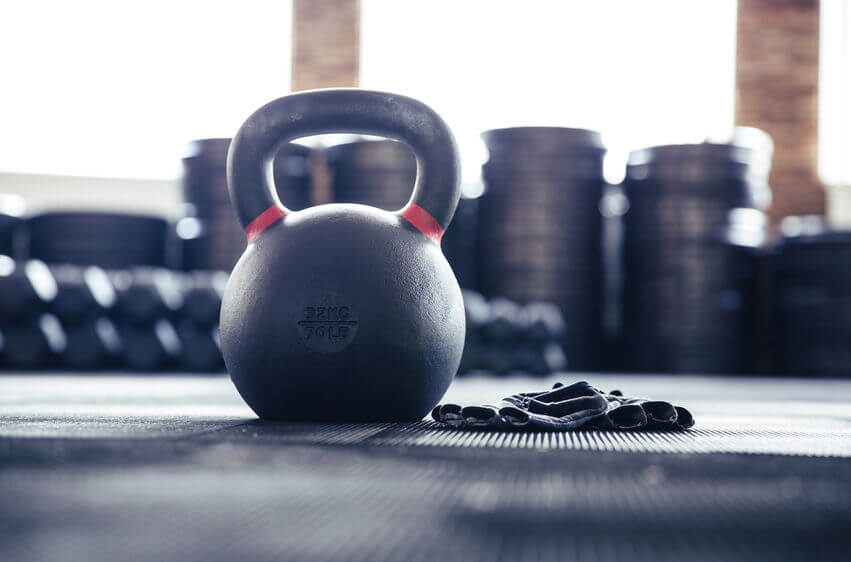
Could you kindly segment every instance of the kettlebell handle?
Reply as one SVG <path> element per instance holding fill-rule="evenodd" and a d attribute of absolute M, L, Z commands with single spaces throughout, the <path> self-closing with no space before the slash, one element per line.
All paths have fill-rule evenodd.
<path fill-rule="evenodd" d="M 230 145 L 227 166 L 228 185 L 232 204 L 249 240 L 290 211 L 279 200 L 270 178 L 271 162 L 282 143 L 305 136 L 326 133 L 354 133 L 378 135 L 402 141 L 413 150 L 417 161 L 417 177 L 411 198 L 406 206 L 397 212 L 430 238 L 438 240 L 451 221 L 460 196 L 458 155 L 454 139 L 445 122 L 425 104 L 408 97 L 384 92 L 355 89 L 327 89 L 296 93 L 276 99 L 254 112 L 240 128 Z"/>

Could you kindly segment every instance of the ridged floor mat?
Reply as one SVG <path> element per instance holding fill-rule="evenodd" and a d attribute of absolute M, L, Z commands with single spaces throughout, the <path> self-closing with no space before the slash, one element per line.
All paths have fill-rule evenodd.
<path fill-rule="evenodd" d="M 846 386 L 835 384 L 822 400 L 810 386 L 767 380 L 764 393 L 735 379 L 713 379 L 678 385 L 676 399 L 693 407 L 698 424 L 694 430 L 674 433 L 518 433 L 453 431 L 429 422 L 402 424 L 296 424 L 259 422 L 237 401 L 227 380 L 111 379 L 19 379 L 6 384 L 0 376 L 0 561 L 54 562 L 290 560 L 311 562 L 364 561 L 611 561 L 848 560 L 851 544 L 851 415 Z M 648 395 L 663 395 L 665 380 L 633 379 L 635 386 L 647 383 Z M 459 403 L 480 394 L 477 389 L 462 385 L 456 389 Z M 745 393 L 761 399 L 744 402 Z"/>
<path fill-rule="evenodd" d="M 231 560 L 367 561 L 501 560 L 652 560 L 656 562 L 694 560 L 846 560 L 851 543 L 851 465 L 846 459 L 725 455 L 661 455 L 518 449 L 281 445 L 263 439 L 227 442 L 172 441 L 172 454 L 162 449 L 142 460 L 138 450 L 160 447 L 159 441 L 125 442 L 108 451 L 86 456 L 85 462 L 19 464 L 0 470 L 0 492 L 5 508 L 0 534 L 5 560 L 27 561 L 201 560 L 208 562 Z M 67 459 L 79 441 L 52 443 L 53 454 Z"/>
<path fill-rule="evenodd" d="M 633 453 L 725 453 L 851 457 L 851 428 L 826 431 L 822 424 L 796 421 L 761 429 L 757 420 L 740 420 L 739 427 L 733 428 L 724 423 L 712 423 L 712 418 L 700 420 L 700 427 L 686 431 L 668 432 L 613 432 L 607 431 L 533 432 L 470 431 L 445 428 L 431 421 L 409 424 L 293 424 L 252 422 L 206 434 L 207 439 L 243 438 L 247 432 L 253 439 L 299 444 L 448 447 L 599 451 Z"/>

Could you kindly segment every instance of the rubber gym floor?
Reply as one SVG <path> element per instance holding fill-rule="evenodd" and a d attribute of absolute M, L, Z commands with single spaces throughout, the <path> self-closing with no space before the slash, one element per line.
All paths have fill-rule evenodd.
<path fill-rule="evenodd" d="M 375 561 L 513 560 L 851 560 L 851 380 L 572 374 L 545 380 L 475 376 L 456 380 L 444 401 L 483 404 L 515 392 L 543 389 L 555 381 L 587 380 L 603 389 L 674 401 L 692 409 L 697 423 L 691 431 L 671 433 L 600 432 L 546 433 L 465 432 L 440 428 L 433 423 L 335 425 L 268 423 L 257 420 L 239 398 L 227 377 L 0 375 L 0 559 L 12 561 L 223 560 Z"/>

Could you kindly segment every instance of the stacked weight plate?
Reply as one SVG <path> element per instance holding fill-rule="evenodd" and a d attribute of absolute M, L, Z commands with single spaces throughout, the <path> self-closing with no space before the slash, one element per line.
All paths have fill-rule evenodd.
<path fill-rule="evenodd" d="M 327 151 L 327 161 L 332 174 L 334 198 L 335 202 L 365 204 L 391 211 L 399 210 L 407 203 L 411 196 L 417 173 L 416 159 L 410 149 L 401 142 L 386 140 L 358 140 L 353 142 L 332 146 Z M 477 216 L 477 199 L 461 198 L 452 222 L 444 235 L 441 246 L 461 285 L 466 288 L 474 287 L 474 273 L 475 227 Z"/>
<path fill-rule="evenodd" d="M 326 155 L 333 179 L 334 201 L 340 202 L 366 204 L 387 210 L 397 210 L 403 207 L 410 198 L 416 177 L 417 166 L 415 157 L 409 148 L 401 142 L 386 140 L 379 141 L 359 140 L 352 142 L 333 146 L 328 149 Z"/>
<path fill-rule="evenodd" d="M 453 219 L 442 239 L 441 246 L 446 257 L 452 268 L 461 287 L 467 289 L 476 289 L 476 265 L 475 254 L 477 250 L 477 228 L 479 205 L 478 198 L 461 197 Z"/>
<path fill-rule="evenodd" d="M 762 211 L 771 198 L 766 181 L 770 159 L 770 139 L 753 132 L 759 143 L 746 138 L 725 143 L 660 146 L 631 153 L 624 188 L 630 207 L 624 218 L 624 294 L 623 299 L 625 368 L 638 371 L 722 373 L 747 372 L 752 369 L 755 322 L 755 291 L 757 256 L 765 239 L 766 219 Z"/>
<path fill-rule="evenodd" d="M 774 346 L 775 369 L 781 373 L 815 376 L 851 376 L 851 231 L 832 231 L 822 227 L 816 231 L 796 228 L 802 219 L 790 217 L 784 220 L 783 229 L 785 233 L 774 250 L 775 287 L 774 314 L 775 319 Z"/>
<path fill-rule="evenodd" d="M 245 248 L 245 237 L 232 209 L 227 189 L 226 164 L 230 138 L 197 140 L 190 143 L 187 155 L 183 160 L 184 168 L 183 187 L 187 218 L 178 225 L 178 234 L 182 240 L 184 269 L 215 269 L 230 270 Z M 308 171 L 309 149 L 300 145 L 285 144 L 275 158 L 273 167 L 275 184 L 280 198 L 289 209 L 298 210 L 308 206 L 310 195 L 310 177 Z"/>
<path fill-rule="evenodd" d="M 28 256 L 49 263 L 96 265 L 106 268 L 121 268 L 139 265 L 163 266 L 166 260 L 166 249 L 168 237 L 168 222 L 163 218 L 150 216 L 92 212 L 52 212 L 33 216 L 27 220 L 24 229 L 26 235 Z"/>
<path fill-rule="evenodd" d="M 525 127 L 491 130 L 482 134 L 489 152 L 489 159 L 482 169 L 486 190 L 480 201 L 478 240 L 479 247 L 477 268 L 480 290 L 488 297 L 504 296 L 520 303 L 545 301 L 560 305 L 566 324 L 565 348 L 569 370 L 592 370 L 599 366 L 601 302 L 601 217 L 599 206 L 603 188 L 602 161 L 605 152 L 598 133 L 586 130 L 551 127 Z"/>

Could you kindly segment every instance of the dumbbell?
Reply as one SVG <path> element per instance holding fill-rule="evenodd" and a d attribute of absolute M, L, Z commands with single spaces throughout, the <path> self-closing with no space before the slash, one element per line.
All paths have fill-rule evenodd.
<path fill-rule="evenodd" d="M 180 363 L 185 370 L 200 373 L 209 373 L 221 371 L 224 365 L 218 339 L 218 326 L 197 326 L 190 322 L 182 322 L 178 327 L 178 333 L 181 343 Z"/>
<path fill-rule="evenodd" d="M 459 376 L 472 371 L 477 370 L 482 368 L 482 362 L 483 352 L 481 339 L 478 333 L 473 332 L 467 334 L 461 361 L 458 372 Z"/>
<path fill-rule="evenodd" d="M 115 271 L 110 276 L 117 292 L 116 317 L 123 323 L 152 324 L 159 318 L 174 318 L 183 304 L 182 290 L 179 276 L 173 272 L 158 268 L 136 268 L 128 270 Z"/>
<path fill-rule="evenodd" d="M 542 354 L 547 366 L 547 373 L 554 373 L 563 371 L 567 369 L 569 364 L 569 359 L 566 355 L 564 349 L 560 343 L 552 341 L 545 344 L 542 349 Z"/>
<path fill-rule="evenodd" d="M 59 357 L 66 350 L 67 342 L 65 333 L 59 321 L 54 315 L 46 313 L 38 316 L 30 321 L 20 322 L 14 325 L 9 325 L 4 328 L 4 366 L 20 369 L 43 369 L 55 366 Z"/>
<path fill-rule="evenodd" d="M 518 319 L 520 315 L 520 306 L 516 303 L 506 298 L 498 297 L 493 299 L 489 303 L 490 314 L 487 321 L 482 328 L 483 335 L 489 340 L 496 343 L 508 343 L 512 341 L 518 333 L 519 329 Z"/>
<path fill-rule="evenodd" d="M 481 350 L 482 354 L 481 359 L 481 364 L 482 368 L 494 374 L 506 374 L 514 370 L 514 360 L 512 348 L 503 344 L 489 342 L 482 345 Z"/>
<path fill-rule="evenodd" d="M 57 294 L 51 305 L 51 309 L 67 329 L 71 325 L 79 323 L 88 318 L 96 318 L 101 317 L 109 313 L 116 303 L 116 292 L 109 277 L 101 268 L 94 266 L 85 267 L 70 265 L 54 265 L 49 267 L 57 283 Z"/>
<path fill-rule="evenodd" d="M 517 318 L 524 339 L 533 342 L 541 343 L 549 341 L 559 340 L 564 334 L 565 328 L 565 322 L 561 311 L 557 305 L 541 302 L 534 302 L 528 304 L 520 309 Z"/>
<path fill-rule="evenodd" d="M 542 375 L 550 373 L 541 349 L 536 345 L 528 343 L 523 343 L 514 348 L 512 352 L 513 360 L 513 369 L 519 371 L 531 374 Z"/>
<path fill-rule="evenodd" d="M 110 366 L 118 366 L 122 351 L 121 339 L 113 322 L 108 317 L 99 317 L 69 326 L 66 331 L 67 341 L 67 347 L 62 356 L 62 361 L 64 365 L 72 369 L 85 370 L 101 369 Z"/>
<path fill-rule="evenodd" d="M 179 359 L 181 351 L 181 345 L 179 337 L 174 327 L 170 321 L 164 318 L 160 318 L 151 325 L 147 325 L 130 322 L 124 322 L 119 325 L 118 330 L 122 344 L 122 362 L 126 368 L 136 371 L 155 371 L 164 369 L 173 365 Z"/>
<path fill-rule="evenodd" d="M 484 296 L 475 291 L 469 290 L 462 290 L 462 294 L 465 310 L 467 333 L 469 338 L 470 334 L 478 334 L 486 323 L 490 317 L 490 308 L 487 301 Z"/>
<path fill-rule="evenodd" d="M 17 262 L 8 256 L 0 255 L 0 322 L 19 321 L 45 311 L 57 295 L 57 284 L 47 265 L 37 260 L 30 260 Z"/>
<path fill-rule="evenodd" d="M 196 271 L 186 276 L 184 280 L 184 290 L 182 314 L 182 318 L 190 321 L 197 326 L 209 327 L 218 324 L 222 298 L 228 278 L 227 272 L 221 271 Z"/>

